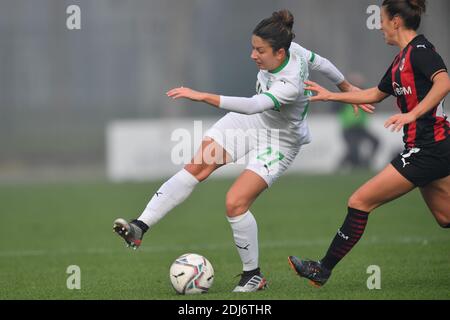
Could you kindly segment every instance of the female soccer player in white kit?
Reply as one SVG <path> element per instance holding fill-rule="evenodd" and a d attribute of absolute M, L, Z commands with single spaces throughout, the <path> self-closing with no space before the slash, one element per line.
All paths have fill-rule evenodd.
<path fill-rule="evenodd" d="M 133 248 L 140 246 L 143 234 L 190 195 L 198 183 L 204 181 L 218 168 L 228 163 L 235 162 L 246 155 L 250 156 L 248 165 L 229 190 L 226 197 L 226 210 L 238 251 L 243 264 L 243 272 L 241 279 L 233 292 L 251 292 L 266 288 L 266 280 L 260 272 L 258 257 L 259 253 L 256 221 L 249 209 L 259 194 L 271 186 L 289 167 L 299 152 L 302 146 L 312 141 L 306 120 L 309 94 L 304 89 L 304 81 L 308 79 L 309 69 L 319 71 L 334 83 L 342 91 L 360 90 L 347 82 L 341 72 L 327 60 L 293 42 L 294 35 L 292 31 L 294 20 L 293 16 L 288 10 L 283 10 L 260 22 L 253 32 L 251 57 L 255 62 L 260 70 L 257 76 L 257 94 L 250 98 L 220 96 L 208 93 L 199 92 L 183 87 L 170 90 L 166 95 L 174 99 L 186 98 L 195 101 L 200 101 L 231 112 L 222 118 L 206 133 L 199 151 L 188 165 L 162 185 L 150 201 L 141 216 L 129 223 L 123 219 L 116 219 L 113 229 Z M 362 109 L 371 113 L 372 107 L 363 105 Z"/>

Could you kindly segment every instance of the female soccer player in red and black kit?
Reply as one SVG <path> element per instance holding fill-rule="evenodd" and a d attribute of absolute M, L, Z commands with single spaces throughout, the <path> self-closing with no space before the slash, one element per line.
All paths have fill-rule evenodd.
<path fill-rule="evenodd" d="M 322 287 L 329 278 L 334 267 L 356 244 L 364 232 L 370 212 L 382 205 L 399 197 L 418 187 L 427 205 L 441 227 L 450 229 L 450 126 L 443 109 L 444 99 L 450 91 L 450 82 L 446 66 L 432 44 L 422 35 L 417 35 L 416 31 L 419 27 L 422 15 L 426 8 L 425 0 L 384 0 L 381 13 L 382 28 L 387 44 L 399 46 L 400 51 L 378 86 L 364 91 L 343 93 L 332 93 L 313 82 L 305 82 L 310 86 L 305 89 L 318 93 L 310 101 L 337 101 L 355 104 L 378 103 L 390 95 L 395 96 L 401 113 L 393 116 L 385 122 L 385 127 L 398 131 L 403 127 L 404 133 L 405 151 L 391 162 L 386 168 L 356 191 L 348 201 L 348 213 L 343 225 L 338 231 L 324 258 L 317 262 L 299 259 L 293 256 L 289 257 L 289 263 L 297 274 L 310 280 L 313 285 Z"/>

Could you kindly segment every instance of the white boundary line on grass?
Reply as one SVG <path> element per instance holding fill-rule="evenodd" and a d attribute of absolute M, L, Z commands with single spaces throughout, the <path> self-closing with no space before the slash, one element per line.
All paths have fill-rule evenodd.
<path fill-rule="evenodd" d="M 126 251 L 119 246 L 118 249 L 97 248 L 75 249 L 42 250 L 4 251 L 0 251 L 0 258 L 15 257 L 28 257 L 51 256 L 78 254 L 114 254 Z M 228 250 L 233 248 L 233 242 L 231 241 L 224 243 L 207 244 L 184 246 L 178 245 L 152 247 L 150 242 L 148 247 L 142 247 L 136 251 L 146 253 L 171 252 L 190 252 L 205 250 Z M 431 238 L 419 237 L 384 238 L 376 237 L 371 237 L 362 241 L 358 246 L 366 246 L 384 244 L 409 244 L 428 245 L 433 243 L 449 241 L 447 237 L 435 237 Z M 331 238 L 324 238 L 310 241 L 305 240 L 299 241 L 285 241 L 261 242 L 259 246 L 263 249 L 266 248 L 273 248 L 294 247 L 298 248 L 316 246 L 325 246 L 331 242 Z"/>

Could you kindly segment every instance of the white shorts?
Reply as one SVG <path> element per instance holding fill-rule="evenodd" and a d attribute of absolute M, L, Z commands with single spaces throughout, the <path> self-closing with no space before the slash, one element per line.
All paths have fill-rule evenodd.
<path fill-rule="evenodd" d="M 298 130 L 286 129 L 275 129 L 271 128 L 261 119 L 259 115 L 246 115 L 234 113 L 229 113 L 211 127 L 205 134 L 205 137 L 211 138 L 225 150 L 231 156 L 233 163 L 243 164 L 247 164 L 246 169 L 254 172 L 264 179 L 269 187 L 286 171 L 295 159 L 301 148 L 301 146 L 310 142 L 310 137 L 309 130 L 306 123 Z"/>

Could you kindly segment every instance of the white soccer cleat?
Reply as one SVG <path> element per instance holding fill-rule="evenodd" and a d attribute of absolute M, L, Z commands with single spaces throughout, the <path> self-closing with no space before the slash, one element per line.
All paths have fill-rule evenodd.
<path fill-rule="evenodd" d="M 241 279 L 239 283 L 235 288 L 233 292 L 245 293 L 243 292 L 254 292 L 266 289 L 267 287 L 267 282 L 263 275 L 260 273 L 259 268 L 257 270 L 250 272 L 245 272 L 241 275 Z"/>

